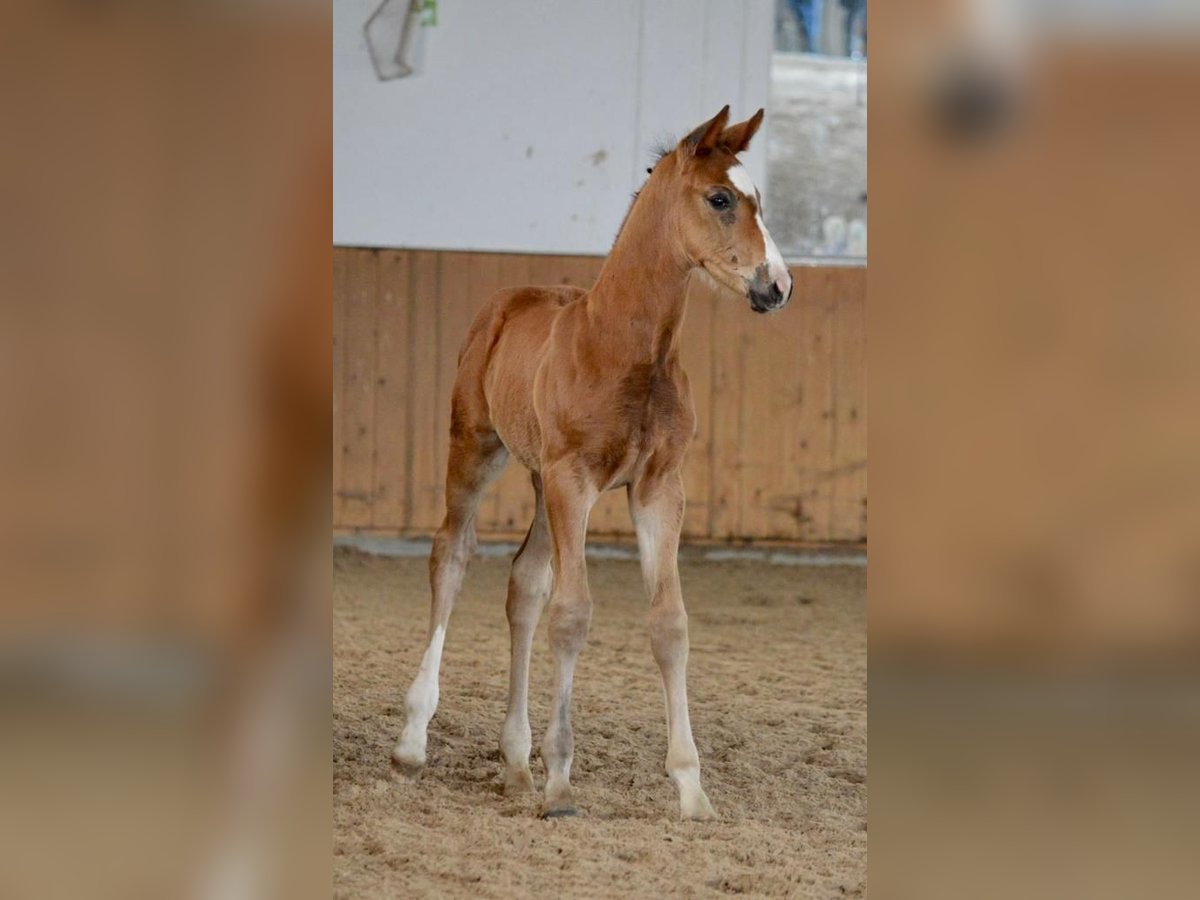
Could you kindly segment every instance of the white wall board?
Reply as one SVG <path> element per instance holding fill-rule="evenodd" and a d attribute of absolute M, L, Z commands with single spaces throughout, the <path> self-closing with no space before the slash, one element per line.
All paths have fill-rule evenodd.
<path fill-rule="evenodd" d="M 368 55 L 362 28 L 379 0 L 334 0 L 334 244 L 553 253 L 606 253 L 648 162 L 656 139 L 680 135 L 729 103 L 739 120 L 767 105 L 773 21 L 771 0 L 558 0 L 506 0 L 438 0 L 437 26 L 421 28 L 413 46 L 414 76 L 379 82 Z M 768 122 L 745 161 L 763 190 Z"/>

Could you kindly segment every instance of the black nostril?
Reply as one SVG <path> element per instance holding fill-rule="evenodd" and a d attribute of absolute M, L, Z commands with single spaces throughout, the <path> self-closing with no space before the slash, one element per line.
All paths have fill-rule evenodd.
<path fill-rule="evenodd" d="M 769 294 L 770 298 L 773 303 L 779 303 L 784 299 L 781 291 L 777 284 L 772 283 L 769 288 Z"/>

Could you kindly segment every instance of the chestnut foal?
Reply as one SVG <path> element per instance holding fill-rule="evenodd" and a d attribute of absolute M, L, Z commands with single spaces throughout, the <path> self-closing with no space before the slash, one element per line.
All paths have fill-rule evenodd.
<path fill-rule="evenodd" d="M 540 749 L 546 773 L 544 816 L 575 813 L 569 777 L 574 745 L 570 714 L 573 673 L 592 615 L 584 552 L 588 516 L 601 491 L 626 486 L 650 606 L 648 619 L 653 653 L 661 670 L 666 697 L 668 732 L 667 770 L 677 786 L 683 819 L 711 819 L 715 814 L 703 790 L 686 698 L 687 622 L 676 562 L 685 499 L 680 467 L 696 426 L 693 404 L 678 345 L 689 275 L 697 269 L 744 298 L 757 313 L 779 309 L 790 299 L 791 277 L 764 225 L 759 194 L 735 155 L 745 150 L 763 119 L 762 109 L 747 121 L 727 127 L 728 105 L 660 158 L 634 201 L 594 288 L 522 287 L 497 292 L 479 311 L 464 341 L 453 391 L 445 518 L 435 538 L 430 561 L 432 604 L 428 646 L 406 699 L 407 721 L 392 760 L 403 773 L 416 774 L 424 766 L 427 726 L 437 707 L 439 667 L 447 624 L 475 543 L 474 517 L 482 494 L 512 454 L 531 471 L 537 500 L 535 518 L 513 563 L 506 602 L 511 634 L 510 690 L 501 746 L 506 762 L 506 794 L 534 790 L 530 769 L 531 733 L 527 710 L 528 671 L 534 630 L 548 599 L 555 682 L 549 724 Z"/>

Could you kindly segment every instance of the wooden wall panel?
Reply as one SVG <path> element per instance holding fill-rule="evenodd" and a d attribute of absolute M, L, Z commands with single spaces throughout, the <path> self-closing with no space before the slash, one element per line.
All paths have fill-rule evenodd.
<path fill-rule="evenodd" d="M 782 446 L 788 483 L 784 491 L 769 500 L 775 513 L 790 516 L 792 526 L 803 540 L 828 540 L 832 509 L 832 487 L 830 480 L 835 440 L 833 414 L 837 361 L 834 354 L 833 328 L 839 311 L 835 294 L 837 281 L 830 270 L 812 267 L 799 271 L 798 297 L 806 300 L 796 308 L 801 315 L 799 327 L 801 351 L 800 364 L 787 388 L 797 399 L 797 414 L 788 420 L 789 429 Z"/>
<path fill-rule="evenodd" d="M 343 433 L 344 411 L 343 395 L 345 348 L 345 308 L 348 274 L 351 264 L 351 253 L 335 249 L 332 266 L 333 301 L 332 324 L 332 459 L 333 517 L 335 528 L 344 522 L 342 497 L 344 440 Z"/>
<path fill-rule="evenodd" d="M 357 251 L 351 258 L 345 281 L 345 351 L 343 393 L 342 483 L 340 493 L 342 499 L 341 524 L 349 526 L 371 526 L 374 494 L 374 432 L 376 335 L 375 331 L 378 254 L 371 251 Z"/>
<path fill-rule="evenodd" d="M 832 465 L 832 517 L 829 530 L 830 539 L 840 541 L 865 539 L 867 523 L 867 364 L 866 341 L 866 299 L 864 294 L 850 290 L 844 283 L 837 298 L 837 314 L 834 320 L 834 357 L 838 363 L 835 373 L 834 434 L 835 444 Z"/>
<path fill-rule="evenodd" d="M 475 310 L 486 298 L 473 296 L 470 289 L 471 271 L 475 254 L 463 253 L 443 253 L 439 255 L 440 275 L 440 294 L 431 301 L 437 316 L 437 350 L 434 369 L 436 403 L 430 425 L 434 435 L 434 469 L 423 474 L 426 483 L 418 488 L 431 497 L 435 515 L 429 520 L 412 523 L 414 527 L 432 530 L 439 524 L 445 509 L 445 478 L 449 448 L 449 427 L 452 392 L 456 374 L 458 352 Z"/>
<path fill-rule="evenodd" d="M 444 513 L 440 498 L 444 469 L 438 470 L 437 447 L 438 443 L 437 424 L 438 317 L 441 288 L 441 254 L 430 251 L 414 251 L 412 255 L 411 337 L 410 350 L 412 358 L 410 382 L 410 483 L 411 497 L 409 522 L 396 524 L 397 529 L 429 532 L 435 529 Z"/>
<path fill-rule="evenodd" d="M 866 442 L 865 269 L 854 267 L 794 267 L 794 300 L 782 313 L 760 317 L 726 296 L 716 296 L 698 279 L 693 284 L 681 345 L 697 411 L 697 435 L 684 466 L 688 498 L 685 537 L 706 540 L 776 540 L 817 543 L 866 540 Z M 429 535 L 443 516 L 450 401 L 460 343 L 478 307 L 497 288 L 527 283 L 592 285 L 603 263 L 602 257 L 334 249 L 335 529 Z M 479 532 L 520 538 L 533 514 L 533 494 L 526 471 L 512 462 L 480 504 Z M 605 494 L 591 513 L 592 534 L 631 536 L 624 490 Z"/>
<path fill-rule="evenodd" d="M 410 521 L 409 507 L 412 490 L 409 479 L 411 468 L 408 453 L 408 413 L 410 345 L 409 320 L 410 299 L 412 291 L 410 253 L 390 250 L 379 253 L 376 304 L 376 353 L 373 421 L 375 473 L 371 512 L 373 527 L 394 527 L 399 523 L 406 525 Z"/>
<path fill-rule="evenodd" d="M 741 528 L 741 479 L 740 475 L 742 394 L 741 381 L 743 355 L 741 322 L 749 310 L 713 297 L 709 300 L 712 311 L 711 336 L 712 345 L 710 410 L 712 434 L 712 446 L 710 456 L 710 511 L 707 536 L 721 540 L 734 539 L 744 534 Z"/>

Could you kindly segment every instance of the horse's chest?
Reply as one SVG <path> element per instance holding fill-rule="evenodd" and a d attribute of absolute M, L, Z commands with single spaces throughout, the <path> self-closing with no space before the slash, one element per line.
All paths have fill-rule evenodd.
<path fill-rule="evenodd" d="M 629 378 L 604 405 L 612 413 L 606 417 L 608 426 L 597 430 L 591 456 L 595 463 L 595 469 L 605 487 L 616 487 L 636 480 L 652 458 L 671 464 L 681 460 L 694 431 L 695 418 L 685 380 L 659 373 L 649 378 Z"/>

